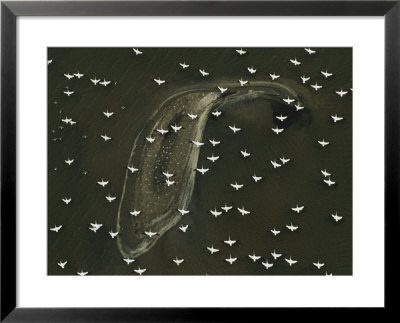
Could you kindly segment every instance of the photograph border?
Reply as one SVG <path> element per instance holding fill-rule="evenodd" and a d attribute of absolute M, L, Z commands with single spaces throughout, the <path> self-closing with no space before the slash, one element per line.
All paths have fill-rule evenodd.
<path fill-rule="evenodd" d="M 398 286 L 399 280 L 389 256 L 398 254 L 399 220 L 399 145 L 400 69 L 399 65 L 400 49 L 400 1 L 384 1 L 178 1 L 10 1 L 1 1 L 1 130 L 1 242 L 0 320 L 10 322 L 33 321 L 63 322 L 110 321 L 115 322 L 138 321 L 236 321 L 243 315 L 265 315 L 266 309 L 190 308 L 17 308 L 17 259 L 16 255 L 17 237 L 16 225 L 17 221 L 16 148 L 17 125 L 16 120 L 16 40 L 17 31 L 16 24 L 18 16 L 384 16 L 385 22 L 385 195 L 385 309 L 393 310 L 396 304 L 392 291 Z M 281 315 L 288 308 L 277 309 Z M 378 310 L 380 320 L 382 312 Z"/>

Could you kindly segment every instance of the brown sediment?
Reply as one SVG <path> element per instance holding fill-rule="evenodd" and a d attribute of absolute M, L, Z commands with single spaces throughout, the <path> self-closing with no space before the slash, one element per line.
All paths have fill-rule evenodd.
<path fill-rule="evenodd" d="M 290 89 L 278 83 L 264 82 L 258 82 L 254 85 L 242 88 L 225 82 L 229 88 L 235 87 L 233 91 L 224 95 L 220 94 L 216 88 L 188 89 L 175 94 L 164 101 L 139 134 L 135 140 L 128 164 L 140 169 L 138 173 L 131 174 L 127 171 L 121 197 L 117 219 L 117 229 L 121 233 L 118 237 L 118 248 L 123 256 L 137 257 L 151 248 L 161 236 L 180 221 L 182 216 L 176 209 L 181 208 L 186 209 L 190 202 L 195 182 L 196 170 L 200 149 L 190 142 L 194 140 L 201 141 L 211 111 L 216 108 L 223 110 L 237 102 L 262 98 L 279 101 L 288 95 L 297 99 L 297 94 Z M 175 175 L 170 179 L 176 182 L 173 186 L 166 186 L 166 178 L 162 173 L 167 171 Z M 181 130 L 175 133 L 169 125 L 176 124 L 184 126 Z M 162 135 L 155 131 L 160 128 L 167 129 L 169 133 Z M 151 239 L 144 233 L 146 231 L 158 232 Z M 150 135 L 157 139 L 152 143 L 148 143 L 145 138 Z M 136 217 L 128 214 L 135 209 L 142 212 Z M 197 114 L 198 118 L 194 120 L 188 118 L 187 113 Z"/>

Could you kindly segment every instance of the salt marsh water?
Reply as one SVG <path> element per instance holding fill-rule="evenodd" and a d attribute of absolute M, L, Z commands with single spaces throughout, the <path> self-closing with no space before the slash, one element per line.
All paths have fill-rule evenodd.
<path fill-rule="evenodd" d="M 53 275 L 74 275 L 81 270 L 88 271 L 89 275 L 133 275 L 136 267 L 147 268 L 147 275 L 320 275 L 326 272 L 336 275 L 352 275 L 352 93 L 352 51 L 347 48 L 315 48 L 316 54 L 310 55 L 302 48 L 247 48 L 248 54 L 240 56 L 231 48 L 142 48 L 143 55 L 135 55 L 131 48 L 48 48 L 48 58 L 54 60 L 48 66 L 48 187 L 48 226 L 63 224 L 59 233 L 48 232 L 48 274 Z M 122 195 L 134 143 L 166 100 L 184 89 L 199 89 L 203 93 L 218 93 L 217 85 L 227 86 L 231 92 L 241 91 L 237 79 L 249 79 L 248 91 L 258 83 L 266 88 L 272 72 L 282 75 L 275 81 L 297 94 L 305 109 L 297 112 L 282 101 L 257 97 L 232 103 L 223 109 L 220 117 L 209 117 L 202 134 L 204 141 L 215 137 L 222 143 L 215 147 L 206 143 L 198 152 L 198 166 L 207 166 L 211 170 L 204 175 L 193 172 L 194 183 L 187 207 L 191 212 L 179 218 L 145 252 L 135 256 L 135 262 L 129 266 L 122 260 L 121 245 L 134 249 L 137 242 L 132 236 L 129 225 L 132 215 L 126 214 L 140 186 L 130 185 Z M 244 217 L 234 209 L 216 218 L 209 213 L 209 209 L 219 208 L 226 203 L 251 210 L 251 214 Z M 329 188 L 322 180 L 321 168 L 329 170 L 336 184 Z M 292 160 L 283 167 L 274 170 L 270 162 L 283 156 Z M 89 79 L 96 77 L 113 81 L 106 87 L 93 85 Z M 122 220 L 118 239 L 111 239 L 108 230 L 117 230 L 119 209 Z M 182 115 L 183 130 L 177 135 L 189 135 L 192 129 Z M 95 234 L 87 228 L 95 220 L 104 226 Z M 68 80 L 63 74 L 79 71 L 85 76 Z M 298 203 L 306 207 L 299 215 L 290 209 Z M 205 158 L 213 153 L 222 157 L 213 164 Z M 228 185 L 236 181 L 245 187 L 237 192 Z M 72 126 L 60 122 L 66 116 L 78 122 Z M 238 125 L 243 131 L 234 135 L 227 126 Z M 231 248 L 223 242 L 230 236 L 238 242 Z M 278 136 L 270 130 L 277 125 L 286 129 Z M 221 251 L 212 255 L 205 249 L 212 244 Z M 283 259 L 290 256 L 299 262 L 290 267 Z M 140 198 L 137 202 L 145 210 L 151 202 Z M 230 254 L 239 259 L 230 266 L 225 260 Z M 270 254 L 274 249 L 284 255 L 275 261 Z M 260 264 L 267 259 L 275 265 L 267 270 Z M 291 233 L 284 225 L 292 223 L 300 228 Z M 327 79 L 319 72 L 327 69 L 335 75 Z M 95 183 L 103 178 L 111 183 L 103 188 Z M 304 74 L 312 78 L 304 86 L 299 77 Z M 245 148 L 252 154 L 245 160 L 239 152 Z M 289 117 L 283 124 L 275 118 L 282 113 Z M 118 199 L 109 204 L 104 197 L 109 193 Z M 331 216 L 335 211 L 344 218 L 336 223 Z M 254 252 L 262 258 L 254 263 L 248 256 Z M 351 92 L 342 98 L 334 92 L 342 89 Z M 345 119 L 335 124 L 330 116 L 336 114 Z M 179 267 L 171 260 L 176 257 L 186 259 Z M 324 138 L 331 143 L 323 148 L 316 142 Z M 316 82 L 324 86 L 319 92 L 309 86 Z M 146 158 L 134 154 L 134 158 L 142 159 L 141 168 L 146 169 Z M 167 81 L 160 87 L 152 80 L 159 77 Z M 288 61 L 296 56 L 302 65 L 295 66 Z M 189 225 L 186 234 L 177 229 L 180 224 Z M 255 173 L 264 178 L 255 184 L 251 177 Z M 67 195 L 73 201 L 67 206 L 60 200 Z M 318 260 L 326 264 L 320 271 L 313 264 Z M 204 68 L 211 76 L 201 77 L 198 68 Z M 99 136 L 105 133 L 113 138 L 106 143 Z M 107 109 L 115 113 L 109 120 L 103 114 Z M 183 71 L 178 63 L 184 61 L 191 66 Z M 282 231 L 276 237 L 269 231 L 274 227 Z M 75 93 L 68 97 L 64 93 L 66 86 Z M 257 72 L 251 75 L 246 69 L 253 65 Z M 66 260 L 67 264 L 63 270 L 56 263 Z M 70 167 L 63 161 L 68 158 L 75 159 Z M 121 199 L 129 203 L 120 209 Z M 174 204 L 170 214 L 177 214 Z"/>

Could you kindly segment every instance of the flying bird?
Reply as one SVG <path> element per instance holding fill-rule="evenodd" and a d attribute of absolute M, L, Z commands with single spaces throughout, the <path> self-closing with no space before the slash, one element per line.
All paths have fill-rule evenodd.
<path fill-rule="evenodd" d="M 133 48 L 133 52 L 134 51 L 136 55 L 140 55 L 144 53 L 137 48 Z"/>
<path fill-rule="evenodd" d="M 62 226 L 62 225 L 57 226 L 55 225 L 54 227 L 50 228 L 50 231 L 56 232 L 57 233 L 61 230 Z"/>
<path fill-rule="evenodd" d="M 293 58 L 295 59 L 290 59 L 290 62 L 296 66 L 300 65 L 302 63 L 298 61 L 297 58 Z"/>
<path fill-rule="evenodd" d="M 160 78 L 156 79 L 154 78 L 153 80 L 159 85 L 161 85 L 165 83 L 165 80 L 161 80 Z"/>
<path fill-rule="evenodd" d="M 275 71 L 273 74 L 269 74 L 269 76 L 270 76 L 272 80 L 274 80 L 280 77 L 280 75 L 275 74 Z"/>
<path fill-rule="evenodd" d="M 305 51 L 310 55 L 317 53 L 315 52 L 317 51 L 310 49 L 312 48 L 305 48 Z"/>
<path fill-rule="evenodd" d="M 189 65 L 184 62 L 183 63 L 179 63 L 179 65 L 183 68 L 181 69 L 185 69 L 189 67 Z"/>

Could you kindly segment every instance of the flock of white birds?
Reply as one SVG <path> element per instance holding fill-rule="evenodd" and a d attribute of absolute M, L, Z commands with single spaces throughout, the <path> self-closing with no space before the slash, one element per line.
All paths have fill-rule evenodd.
<path fill-rule="evenodd" d="M 337 183 L 332 179 L 332 174 L 325 169 L 321 169 L 322 181 L 329 187 Z M 235 208 L 226 204 L 220 207 L 221 211 L 216 208 L 208 210 L 213 216 L 217 217 Z M 285 97 L 281 100 L 288 105 L 294 107 L 296 112 L 305 109 L 299 102 L 295 103 L 295 98 Z M 270 161 L 273 168 L 280 168 L 292 160 L 283 156 Z M 104 79 L 99 79 L 95 76 L 89 80 L 95 86 L 100 85 L 106 87 L 113 81 Z M 82 79 L 85 75 L 78 71 L 74 73 L 65 73 L 64 75 L 69 81 L 73 78 Z M 104 225 L 95 221 L 89 224 L 88 229 L 94 233 L 101 229 Z M 167 171 L 164 173 L 166 186 L 174 185 L 173 174 Z M 285 262 L 291 267 L 299 261 L 290 255 L 284 258 Z M 300 214 L 306 206 L 298 204 L 290 208 L 294 213 Z M 274 267 L 274 262 L 267 258 L 260 263 L 267 269 Z M 67 125 L 72 126 L 78 122 L 66 116 L 60 120 Z M 64 228 L 62 224 L 56 224 L 49 228 L 52 233 L 57 233 Z M 236 192 L 245 186 L 236 181 L 229 184 Z M 212 255 L 221 251 L 212 244 L 205 247 Z M 299 226 L 292 223 L 286 224 L 285 228 L 291 232 L 298 230 Z M 242 215 L 248 215 L 252 213 L 243 206 L 235 209 Z M 319 270 L 326 265 L 317 258 L 312 264 Z M 254 263 L 262 258 L 254 252 L 247 255 Z M 336 89 L 335 93 L 341 98 L 350 92 L 342 89 Z M 302 84 L 306 85 L 311 77 L 302 74 L 299 78 Z M 224 243 L 232 247 L 237 241 L 228 236 Z M 230 255 L 224 260 L 231 265 L 239 259 Z M 295 56 L 287 63 L 297 66 L 302 64 Z M 275 236 L 279 235 L 282 229 L 274 227 L 268 230 Z M 108 119 L 115 115 L 113 111 L 105 110 L 102 115 Z M 228 127 L 235 134 L 243 130 L 234 124 Z M 203 175 L 208 172 L 210 168 L 196 167 L 196 171 Z M 321 74 L 328 80 L 334 74 L 325 70 L 321 70 Z M 336 114 L 330 116 L 334 124 L 344 119 Z M 96 183 L 102 187 L 106 187 L 110 182 L 102 178 Z M 148 270 L 145 268 L 136 267 L 133 272 L 141 275 Z M 343 218 L 336 213 L 331 214 L 332 221 L 339 222 Z M 178 267 L 184 262 L 183 258 L 176 257 L 172 260 Z M 274 261 L 283 255 L 273 250 L 270 254 Z M 316 82 L 310 85 L 316 92 L 324 86 Z M 183 128 L 179 124 L 170 125 L 172 131 L 177 132 Z M 277 135 L 283 132 L 285 128 L 276 126 L 272 131 Z M 240 151 L 243 158 L 249 158 L 252 154 L 245 149 Z M 110 204 L 118 198 L 109 194 L 104 196 Z M 72 197 L 64 197 L 60 200 L 67 206 L 71 203 Z M 77 91 L 67 88 L 62 92 L 69 97 Z M 153 79 L 156 84 L 163 85 L 167 81 L 159 77 Z M 106 142 L 111 141 L 111 137 L 105 133 L 98 136 Z M 274 72 L 268 74 L 272 81 L 278 80 L 280 76 Z M 276 117 L 283 125 L 288 116 L 281 114 Z M 117 238 L 119 232 L 111 229 L 109 233 L 111 239 Z M 323 138 L 317 141 L 323 148 L 330 144 Z M 64 269 L 68 262 L 67 260 L 60 260 L 57 266 Z M 264 178 L 255 174 L 251 176 L 256 184 Z M 214 147 L 222 142 L 214 138 L 208 141 Z M 212 155 L 207 157 L 213 164 L 221 157 Z M 136 260 L 128 257 L 122 259 L 128 266 Z M 170 131 L 169 129 L 155 129 L 160 135 L 164 135 Z M 178 65 L 184 70 L 191 66 L 185 62 L 179 62 Z M 151 145 L 157 138 L 150 135 L 145 140 Z M 128 164 L 127 168 L 132 174 L 140 170 Z M 250 84 L 248 80 L 238 79 L 241 87 Z M 183 224 L 178 227 L 181 232 L 185 233 L 189 226 Z M 209 77 L 210 73 L 202 69 L 198 70 L 203 77 Z M 198 149 L 205 144 L 204 142 L 191 141 Z M 129 213 L 135 217 L 140 215 L 141 211 L 135 209 Z M 258 71 L 252 66 L 246 68 L 251 75 Z M 187 112 L 187 118 L 194 120 L 199 116 Z M 151 239 L 157 232 L 145 231 L 144 233 Z M 237 54 L 241 56 L 247 54 L 246 50 L 236 49 Z M 65 160 L 65 164 L 70 166 L 74 163 L 74 159 L 69 158 Z M 134 55 L 142 55 L 143 51 L 133 47 Z M 86 276 L 89 271 L 79 270 L 76 275 Z M 304 49 L 309 55 L 313 55 L 317 52 L 309 48 Z M 221 85 L 216 88 L 223 93 L 229 89 Z M 223 112 L 216 110 L 211 113 L 218 118 Z M 189 214 L 190 210 L 177 209 L 183 215 Z M 333 274 L 326 271 L 325 274 L 330 276 Z M 48 64 L 52 63 L 53 59 L 49 59 Z"/>

